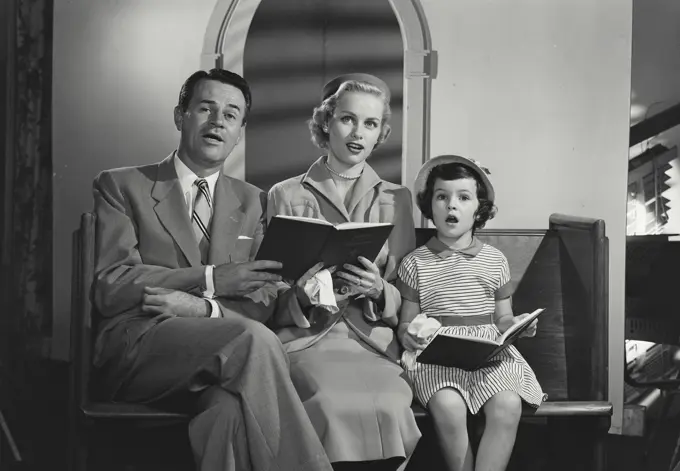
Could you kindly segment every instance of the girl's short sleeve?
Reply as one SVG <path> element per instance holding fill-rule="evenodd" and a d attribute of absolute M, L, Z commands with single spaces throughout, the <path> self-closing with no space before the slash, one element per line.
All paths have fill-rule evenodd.
<path fill-rule="evenodd" d="M 498 277 L 497 288 L 495 294 L 495 299 L 500 300 L 508 298 L 512 296 L 513 290 L 509 266 L 507 259 L 503 254 L 499 252 L 500 257 L 499 266 L 499 272 Z"/>
<path fill-rule="evenodd" d="M 418 271 L 415 257 L 413 253 L 411 253 L 402 260 L 397 273 L 397 280 L 396 285 L 404 299 L 417 303 L 419 303 Z"/>

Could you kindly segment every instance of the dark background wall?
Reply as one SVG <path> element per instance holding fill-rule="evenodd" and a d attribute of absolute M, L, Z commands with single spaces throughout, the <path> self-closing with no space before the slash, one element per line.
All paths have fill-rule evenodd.
<path fill-rule="evenodd" d="M 244 59 L 244 75 L 252 86 L 254 99 L 251 118 L 249 122 L 246 147 L 246 180 L 266 190 L 280 180 L 303 173 L 322 152 L 311 143 L 307 123 L 312 115 L 313 108 L 319 104 L 321 89 L 326 82 L 339 74 L 351 72 L 367 72 L 379 76 L 388 83 L 392 93 L 392 133 L 387 142 L 370 156 L 370 163 L 383 178 L 399 184 L 401 179 L 403 56 L 403 48 L 400 28 L 388 0 L 345 0 L 341 1 L 325 0 L 263 0 L 252 21 L 246 44 Z"/>

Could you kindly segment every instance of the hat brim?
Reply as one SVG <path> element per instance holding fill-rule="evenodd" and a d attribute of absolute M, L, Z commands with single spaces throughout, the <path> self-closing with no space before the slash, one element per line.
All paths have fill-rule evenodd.
<path fill-rule="evenodd" d="M 429 160 L 422 166 L 417 175 L 414 184 L 414 191 L 416 195 L 425 190 L 428 176 L 433 168 L 440 165 L 454 163 L 462 165 L 469 169 L 477 175 L 486 188 L 488 200 L 493 204 L 495 200 L 495 191 L 485 171 L 472 161 L 464 157 L 453 155 L 440 155 Z"/>
<path fill-rule="evenodd" d="M 373 85 L 381 90 L 386 95 L 388 100 L 390 99 L 391 93 L 389 88 L 385 82 L 379 78 L 373 75 L 364 73 L 351 73 L 349 74 L 345 74 L 338 76 L 327 82 L 322 91 L 322 101 L 325 100 L 337 92 L 341 85 L 346 82 L 351 81 L 364 82 Z"/>

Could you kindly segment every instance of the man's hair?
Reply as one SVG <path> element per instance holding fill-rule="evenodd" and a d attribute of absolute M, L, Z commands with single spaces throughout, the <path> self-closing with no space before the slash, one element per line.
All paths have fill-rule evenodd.
<path fill-rule="evenodd" d="M 202 80 L 215 80 L 238 88 L 242 93 L 245 99 L 246 107 L 244 111 L 243 120 L 242 124 L 245 125 L 250 111 L 252 100 L 250 88 L 246 80 L 239 75 L 230 71 L 223 69 L 214 68 L 209 71 L 200 70 L 192 74 L 184 83 L 179 93 L 178 106 L 182 112 L 186 112 L 193 95 L 196 84 Z"/>
<path fill-rule="evenodd" d="M 486 187 L 477 174 L 464 165 L 456 163 L 449 163 L 435 166 L 428 175 L 425 187 L 422 191 L 417 194 L 417 204 L 422 214 L 429 220 L 433 220 L 432 206 L 432 202 L 434 194 L 434 187 L 437 179 L 448 181 L 470 178 L 475 180 L 477 189 L 477 198 L 479 202 L 479 206 L 475 213 L 473 227 L 473 231 L 483 228 L 487 222 L 495 216 L 496 212 L 496 208 L 493 203 L 488 198 L 488 193 Z"/>
<path fill-rule="evenodd" d="M 337 104 L 344 93 L 351 92 L 361 92 L 373 95 L 381 99 L 384 105 L 383 114 L 381 118 L 381 131 L 375 146 L 375 149 L 386 140 L 392 130 L 388 124 L 391 114 L 389 99 L 383 90 L 371 83 L 350 80 L 350 81 L 343 83 L 335 93 L 324 100 L 319 106 L 314 108 L 312 119 L 308 121 L 312 142 L 321 149 L 328 149 L 329 143 L 329 134 L 326 128 L 335 111 Z"/>

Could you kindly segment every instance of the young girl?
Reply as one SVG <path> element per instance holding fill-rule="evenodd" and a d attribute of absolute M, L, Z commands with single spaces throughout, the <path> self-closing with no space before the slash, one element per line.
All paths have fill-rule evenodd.
<path fill-rule="evenodd" d="M 436 236 L 404 258 L 398 271 L 398 285 L 403 298 L 398 336 L 407 351 L 421 351 L 429 340 L 410 333 L 408 327 L 412 320 L 421 313 L 440 322 L 442 326 L 438 331 L 477 336 L 493 339 L 527 314 L 515 317 L 512 310 L 510 276 L 507 260 L 501 252 L 474 237 L 475 230 L 482 228 L 495 214 L 494 190 L 485 172 L 476 162 L 462 157 L 446 155 L 429 160 L 421 169 L 415 183 L 418 205 L 422 213 L 433 222 L 437 230 Z M 537 408 L 542 403 L 544 395 L 532 370 L 515 347 L 511 346 L 494 357 L 487 366 L 474 371 L 434 365 L 416 363 L 407 373 L 413 384 L 416 397 L 431 413 L 449 470 L 479 471 L 504 470 L 511 454 L 522 409 L 522 400 Z M 486 425 L 474 463 L 467 431 L 467 413 L 477 414 L 480 409 L 484 410 Z M 529 336 L 535 335 L 535 322 L 524 333 Z"/>

